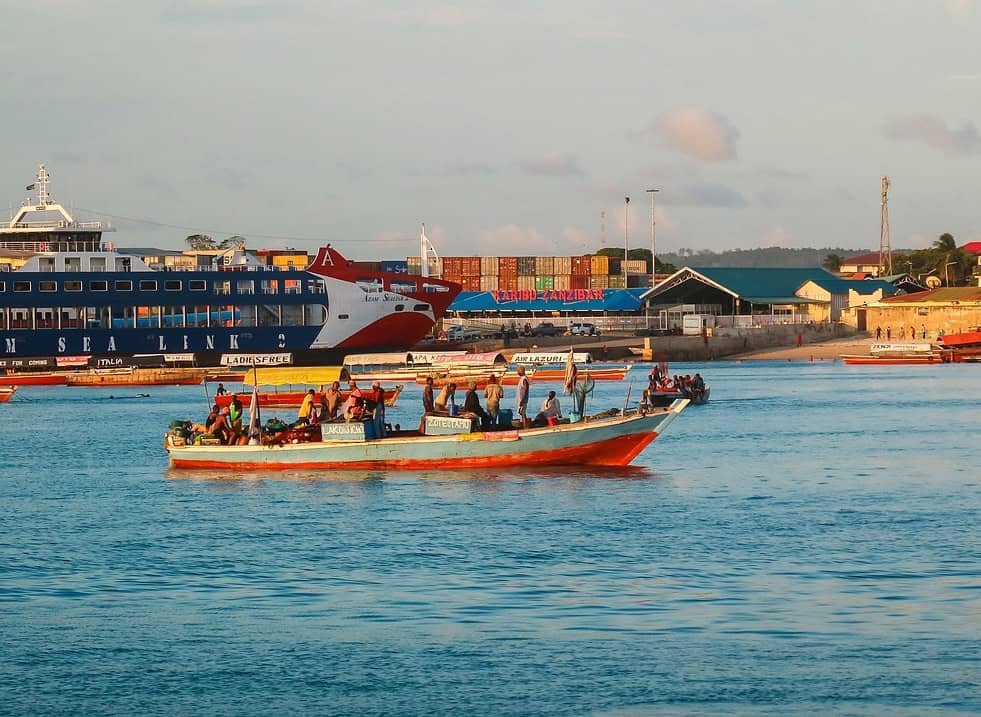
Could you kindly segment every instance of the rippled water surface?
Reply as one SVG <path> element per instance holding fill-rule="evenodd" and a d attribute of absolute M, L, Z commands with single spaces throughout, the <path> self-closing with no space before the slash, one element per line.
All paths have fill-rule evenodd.
<path fill-rule="evenodd" d="M 251 714 L 956 715 L 981 713 L 981 422 L 981 366 L 846 367 L 838 363 L 763 363 L 675 366 L 675 370 L 702 371 L 712 386 L 712 403 L 687 410 L 628 470 L 230 475 L 168 471 L 160 441 L 170 417 L 204 418 L 204 388 L 116 389 L 23 388 L 0 415 L 0 714 Z M 606 384 L 592 398 L 596 409 L 623 405 L 625 386 Z M 417 420 L 415 387 L 389 417 L 409 424 Z M 152 399 L 120 398 L 149 390 Z"/>

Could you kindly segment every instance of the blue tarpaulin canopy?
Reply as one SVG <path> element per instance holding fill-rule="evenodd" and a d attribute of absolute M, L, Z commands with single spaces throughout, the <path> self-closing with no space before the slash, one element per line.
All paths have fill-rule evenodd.
<path fill-rule="evenodd" d="M 578 300 L 558 298 L 562 293 L 549 290 L 533 292 L 537 298 L 528 300 L 505 300 L 508 292 L 497 292 L 499 297 L 495 298 L 495 292 L 461 292 L 449 307 L 449 311 L 465 313 L 474 312 L 531 312 L 567 312 L 571 311 L 586 312 L 633 312 L 639 310 L 641 303 L 640 296 L 649 289 L 643 288 L 635 289 L 602 289 L 603 299 L 591 298 Z M 595 290 L 589 294 L 596 294 Z"/>

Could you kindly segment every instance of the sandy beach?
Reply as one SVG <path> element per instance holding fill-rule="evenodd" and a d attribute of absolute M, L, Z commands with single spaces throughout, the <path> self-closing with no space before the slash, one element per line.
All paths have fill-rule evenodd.
<path fill-rule="evenodd" d="M 801 346 L 773 347 L 763 350 L 727 357 L 736 360 L 762 360 L 819 361 L 838 360 L 842 354 L 868 354 L 870 345 L 875 341 L 871 338 L 850 337 L 817 343 L 810 343 L 804 342 Z"/>

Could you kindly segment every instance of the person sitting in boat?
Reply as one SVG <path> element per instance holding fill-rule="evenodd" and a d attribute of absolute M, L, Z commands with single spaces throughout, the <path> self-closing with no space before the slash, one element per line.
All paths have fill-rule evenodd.
<path fill-rule="evenodd" d="M 504 393 L 503 388 L 498 381 L 495 374 L 491 374 L 485 389 L 486 411 L 490 419 L 493 423 L 497 423 L 500 407 L 500 403 Z"/>
<path fill-rule="evenodd" d="M 217 404 L 214 404 L 204 426 L 204 433 L 218 439 L 223 444 L 227 444 L 230 437 L 230 428 L 223 412 Z"/>
<path fill-rule="evenodd" d="M 314 406 L 315 402 L 315 390 L 310 388 L 304 397 L 300 406 L 297 417 L 299 422 L 310 424 L 315 423 L 315 410 Z"/>
<path fill-rule="evenodd" d="M 364 410 L 364 398 L 362 393 L 357 385 L 354 379 L 349 382 L 349 394 L 348 398 L 343 405 L 342 410 L 346 421 L 359 420 L 362 418 Z"/>
<path fill-rule="evenodd" d="M 536 416 L 534 420 L 534 425 L 545 425 L 550 423 L 549 419 L 555 419 L 556 421 L 562 417 L 561 407 L 555 391 L 553 390 L 548 393 L 547 397 L 542 403 L 540 412 Z"/>
<path fill-rule="evenodd" d="M 448 383 L 443 388 L 435 400 L 434 407 L 435 412 L 446 414 L 450 413 L 450 407 L 455 407 L 455 397 L 456 383 Z"/>
<path fill-rule="evenodd" d="M 488 421 L 488 415 L 481 405 L 479 399 L 477 392 L 477 382 L 471 382 L 469 389 L 466 393 L 462 412 L 471 414 L 480 418 L 482 426 L 486 426 Z"/>
<path fill-rule="evenodd" d="M 222 396 L 227 394 L 227 391 L 223 384 L 224 383 L 219 383 L 216 392 L 215 396 Z"/>
<path fill-rule="evenodd" d="M 693 378 L 691 391 L 693 400 L 700 400 L 704 398 L 705 390 L 705 384 L 703 379 L 700 375 L 700 373 L 696 373 Z"/>

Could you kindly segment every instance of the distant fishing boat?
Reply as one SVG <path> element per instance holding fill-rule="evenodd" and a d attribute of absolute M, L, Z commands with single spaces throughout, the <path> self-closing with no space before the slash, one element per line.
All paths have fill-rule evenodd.
<path fill-rule="evenodd" d="M 84 387 L 183 385 L 201 385 L 205 371 L 201 369 L 163 368 L 149 368 L 131 367 L 118 369 L 94 370 L 87 372 L 78 372 L 66 375 L 67 386 Z"/>
<path fill-rule="evenodd" d="M 458 420 L 471 429 L 447 435 L 424 435 L 416 431 L 398 431 L 379 439 L 370 437 L 370 423 L 328 423 L 319 425 L 320 440 L 272 445 L 187 445 L 184 439 L 167 433 L 164 445 L 173 468 L 249 470 L 395 470 L 474 469 L 522 466 L 626 466 L 672 422 L 689 403 L 682 398 L 666 408 L 643 413 L 599 417 L 580 422 L 519 430 L 488 431 L 472 430 L 476 424 L 461 418 L 442 419 L 448 425 Z"/>
<path fill-rule="evenodd" d="M 18 388 L 15 386 L 0 386 L 0 403 L 4 403 L 9 402 L 16 392 Z"/>
<path fill-rule="evenodd" d="M 872 344 L 869 355 L 841 355 L 842 362 L 848 365 L 919 365 L 944 363 L 948 360 L 944 353 L 929 343 L 887 343 L 885 344 Z"/>
<path fill-rule="evenodd" d="M 981 327 L 974 330 L 943 335 L 938 338 L 938 342 L 951 362 L 976 362 L 981 359 Z"/>

